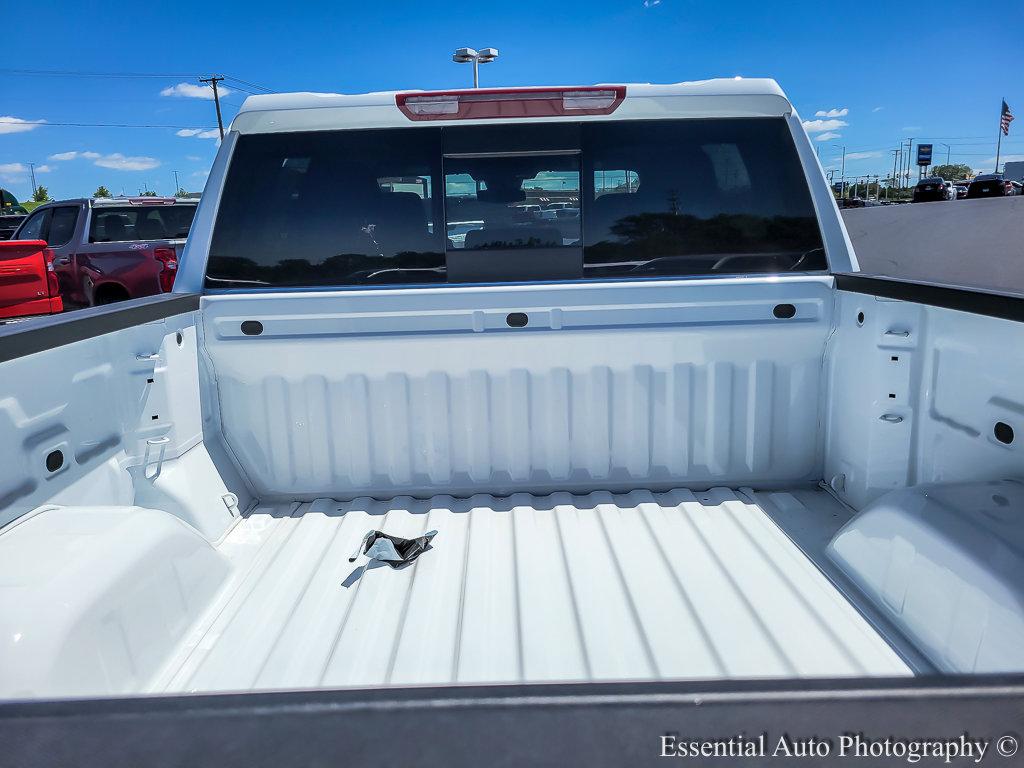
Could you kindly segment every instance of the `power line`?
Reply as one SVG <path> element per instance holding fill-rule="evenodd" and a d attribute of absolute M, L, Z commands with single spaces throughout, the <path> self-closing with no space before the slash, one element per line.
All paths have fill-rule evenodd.
<path fill-rule="evenodd" d="M 159 79 L 176 78 L 196 78 L 196 73 L 182 74 L 137 73 L 133 72 L 120 73 L 112 72 L 94 72 L 67 70 L 46 70 L 24 69 L 12 69 L 4 68 L 0 70 L 0 74 L 79 77 L 114 78 L 155 78 Z"/>
<path fill-rule="evenodd" d="M 196 73 L 158 73 L 136 72 L 111 72 L 68 70 L 53 70 L 0 68 L 0 74 L 43 76 L 101 78 L 182 79 L 200 79 Z M 231 81 L 236 89 L 241 90 L 252 88 L 259 92 L 269 93 L 274 92 L 271 88 L 232 76 L 228 75 L 223 78 Z M 255 92 L 245 90 L 250 93 Z"/>
<path fill-rule="evenodd" d="M 90 123 L 68 122 L 32 122 L 26 123 L 19 120 L 13 120 L 0 118 L 0 124 L 24 125 L 28 124 L 34 127 L 77 127 L 100 128 L 142 128 L 165 129 L 193 129 L 197 127 L 193 125 L 136 124 L 118 123 Z M 205 130 L 212 129 L 212 126 L 204 129 Z"/>
<path fill-rule="evenodd" d="M 273 92 L 273 89 L 268 88 L 264 86 L 246 81 L 232 76 L 225 76 L 226 79 L 236 83 L 240 83 L 243 85 L 258 89 L 267 92 Z"/>

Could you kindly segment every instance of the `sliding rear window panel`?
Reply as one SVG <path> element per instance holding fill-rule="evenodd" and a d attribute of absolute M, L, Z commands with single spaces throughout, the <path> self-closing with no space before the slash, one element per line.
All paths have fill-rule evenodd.
<path fill-rule="evenodd" d="M 424 286 L 476 282 L 536 282 L 570 279 L 638 279 L 822 271 L 827 269 L 821 236 L 806 180 L 786 121 L 780 117 L 677 120 L 561 122 L 308 132 L 241 136 L 228 173 L 211 245 L 206 282 L 207 289 L 251 289 L 289 287 Z M 457 267 L 447 234 L 445 171 L 451 155 L 537 154 L 578 151 L 581 241 L 561 247 L 559 271 L 531 273 L 530 263 L 549 264 L 538 249 L 498 250 L 479 276 Z M 429 178 L 430 197 L 420 213 L 407 191 L 401 201 L 368 182 L 405 175 Z M 629 188 L 610 189 L 610 172 L 629 173 Z M 606 185 L 599 196 L 595 180 L 604 169 Z"/>

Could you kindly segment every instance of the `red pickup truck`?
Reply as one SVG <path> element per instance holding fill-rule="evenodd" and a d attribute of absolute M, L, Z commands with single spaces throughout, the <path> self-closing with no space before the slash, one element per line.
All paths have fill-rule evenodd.
<path fill-rule="evenodd" d="M 79 199 L 49 203 L 34 210 L 16 231 L 14 239 L 45 240 L 54 255 L 53 264 L 63 297 L 72 304 L 97 305 L 171 291 L 177 271 L 178 256 L 185 243 L 196 209 L 196 200 L 142 196 L 144 197 Z"/>
<path fill-rule="evenodd" d="M 60 313 L 64 309 L 53 264 L 53 254 L 43 240 L 25 241 L 0 241 L 0 320 L 33 315 Z"/>

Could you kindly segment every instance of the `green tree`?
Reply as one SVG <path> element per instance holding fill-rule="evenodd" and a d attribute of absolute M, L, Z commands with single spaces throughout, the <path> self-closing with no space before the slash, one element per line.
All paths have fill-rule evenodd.
<path fill-rule="evenodd" d="M 47 188 L 41 185 L 34 190 L 32 197 L 32 200 L 40 203 L 50 200 Z"/>
<path fill-rule="evenodd" d="M 184 188 L 179 188 L 177 191 L 176 196 L 180 198 L 185 197 L 186 197 L 188 193 L 187 192 Z"/>
<path fill-rule="evenodd" d="M 93 195 L 93 197 L 98 198 L 108 198 L 112 197 L 110 191 L 103 185 L 98 186 Z"/>
<path fill-rule="evenodd" d="M 930 169 L 930 175 L 940 177 L 946 180 L 951 181 L 966 179 L 971 177 L 975 174 L 971 167 L 965 164 L 942 164 L 934 166 Z"/>
<path fill-rule="evenodd" d="M 146 190 L 141 192 L 141 196 L 151 196 L 155 197 L 157 192 L 149 190 Z"/>

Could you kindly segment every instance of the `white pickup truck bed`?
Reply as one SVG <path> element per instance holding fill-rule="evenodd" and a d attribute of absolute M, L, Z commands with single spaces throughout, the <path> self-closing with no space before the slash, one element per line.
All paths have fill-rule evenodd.
<path fill-rule="evenodd" d="M 175 281 L 176 295 L 0 331 L 0 699 L 485 683 L 823 678 L 1020 672 L 1024 667 L 1024 356 L 1024 307 L 1019 300 L 855 275 L 856 259 L 801 122 L 774 82 L 733 81 L 633 88 L 610 126 L 600 113 L 558 117 L 597 99 L 558 89 L 510 98 L 551 113 L 529 128 L 452 116 L 450 94 L 409 95 L 421 113 L 399 110 L 405 95 L 261 97 L 225 137 Z M 580 183 L 562 238 L 540 222 L 519 225 L 530 177 L 568 173 Z M 371 530 L 406 538 L 437 530 L 429 551 L 400 569 L 350 558 Z M 446 239 L 447 217 L 481 211 L 478 249 Z M 458 95 L 458 110 L 506 110 L 511 102 L 476 92 Z M 475 171 L 477 200 L 448 195 L 448 176 Z M 605 171 L 620 168 L 623 172 L 624 191 L 603 188 Z"/>
<path fill-rule="evenodd" d="M 844 508 L 823 491 L 758 494 L 719 488 L 704 492 L 610 494 L 452 498 L 296 502 L 259 507 L 236 525 L 220 546 L 235 574 L 153 684 L 152 691 L 197 691 L 425 684 L 688 678 L 907 675 L 910 669 L 767 515 L 761 505 L 815 512 L 842 522 Z M 410 565 L 396 571 L 380 563 L 348 562 L 362 537 L 374 527 L 409 538 L 437 529 L 432 548 Z"/>

